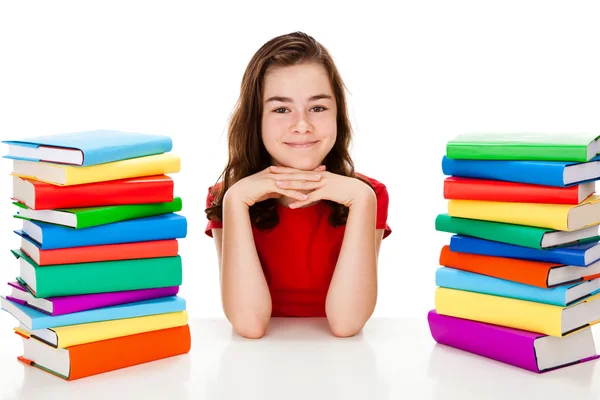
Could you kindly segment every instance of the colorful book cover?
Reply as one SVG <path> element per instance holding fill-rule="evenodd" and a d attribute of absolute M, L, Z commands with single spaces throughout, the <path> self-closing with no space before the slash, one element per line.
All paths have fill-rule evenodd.
<path fill-rule="evenodd" d="M 461 177 L 502 181 L 560 187 L 566 187 L 578 184 L 591 182 L 600 179 L 600 155 L 586 163 L 547 161 L 510 161 L 450 159 L 444 156 L 442 162 L 442 168 L 444 175 L 448 175 Z M 575 170 L 575 173 L 569 172 Z"/>
<path fill-rule="evenodd" d="M 171 202 L 174 198 L 174 182 L 172 178 L 166 175 L 149 176 L 139 177 L 68 186 L 60 186 L 30 179 L 21 178 L 17 176 L 13 176 L 13 199 L 20 202 L 30 208 L 36 210 L 42 210 L 87 207 L 93 207 L 132 204 L 141 204 Z"/>
<path fill-rule="evenodd" d="M 471 133 L 459 135 L 447 143 L 446 153 L 449 158 L 458 159 L 497 160 L 536 160 L 559 161 L 574 161 L 585 162 L 593 158 L 600 150 L 598 140 L 600 136 L 598 133 L 583 133 L 551 134 L 518 132 L 520 133 Z"/>
<path fill-rule="evenodd" d="M 436 218 L 435 225 L 437 231 L 448 232 L 483 239 L 537 249 L 573 245 L 579 243 L 597 242 L 600 238 L 598 234 L 598 226 L 586 228 L 578 231 L 568 232 L 530 226 L 457 217 L 453 217 L 447 214 L 439 214 Z"/>
<path fill-rule="evenodd" d="M 446 288 L 486 294 L 560 306 L 566 306 L 594 294 L 600 290 L 600 279 L 596 279 L 548 288 L 544 288 L 466 271 L 447 267 L 440 267 L 436 272 L 435 282 L 437 286 Z"/>
<path fill-rule="evenodd" d="M 0 296 L 1 308 L 5 310 L 19 321 L 26 329 L 31 330 L 50 328 L 96 322 L 130 318 L 142 316 L 182 311 L 186 310 L 186 303 L 185 299 L 179 296 L 172 296 L 135 302 L 72 313 L 63 315 L 51 316 Z"/>
<path fill-rule="evenodd" d="M 46 135 L 19 140 L 6 140 L 1 142 L 9 145 L 9 153 L 4 158 L 28 160 L 33 161 L 50 161 L 38 158 L 40 155 L 47 154 L 47 149 L 75 150 L 81 161 L 76 163 L 77 165 L 90 166 L 151 155 L 166 153 L 172 150 L 172 141 L 170 137 L 165 135 L 155 135 L 143 133 L 112 130 L 87 131 Z M 11 154 L 13 149 L 16 154 Z"/>
<path fill-rule="evenodd" d="M 573 338 L 578 342 L 585 342 L 586 346 L 576 346 L 581 348 L 565 354 L 564 350 L 558 357 L 554 357 L 552 366 L 540 365 L 540 358 L 536 351 L 536 341 L 543 339 L 549 340 L 553 344 L 559 344 L 560 339 L 537 333 L 437 314 L 436 310 L 431 310 L 428 314 L 428 322 L 433 339 L 438 343 L 475 354 L 537 373 L 546 372 L 570 365 L 581 363 L 599 358 L 595 351 L 593 336 L 589 328 L 573 335 L 581 335 Z"/>
<path fill-rule="evenodd" d="M 11 296 L 7 296 L 7 299 L 32 308 L 53 316 L 68 314 L 100 308 L 112 306 L 177 295 L 179 291 L 179 286 L 175 286 L 159 288 L 143 289 L 127 291 L 99 293 L 55 297 L 41 298 L 37 298 L 18 282 L 11 282 L 7 284 L 16 290 L 18 298 Z"/>
<path fill-rule="evenodd" d="M 19 250 L 12 250 L 13 255 L 20 259 L 20 276 L 28 290 L 37 298 L 126 291 L 144 289 L 178 286 L 182 285 L 182 265 L 181 256 L 112 261 L 88 263 L 55 265 L 51 267 L 42 267 L 38 265 L 25 254 Z"/>
<path fill-rule="evenodd" d="M 34 221 L 23 221 L 22 231 L 15 231 L 18 235 L 27 237 L 36 242 L 41 250 L 124 243 L 185 238 L 187 233 L 187 221 L 185 217 L 176 213 L 170 213 L 156 216 L 141 218 L 81 229 L 74 229 L 57 225 Z"/>
<path fill-rule="evenodd" d="M 23 338 L 24 355 L 18 358 L 21 362 L 40 369 L 69 381 L 137 365 L 144 363 L 188 353 L 191 348 L 191 339 L 189 325 L 166 329 L 127 336 L 69 347 L 64 349 L 54 349 L 33 338 Z M 44 359 L 48 362 L 59 358 L 68 359 L 68 364 L 62 368 L 59 362 L 54 365 L 35 358 L 46 353 L 50 355 Z"/>
<path fill-rule="evenodd" d="M 600 242 L 596 241 L 569 246 L 549 249 L 535 249 L 460 235 L 453 235 L 450 240 L 450 249 L 454 252 L 466 253 L 520 259 L 575 266 L 586 267 L 600 260 Z"/>
<path fill-rule="evenodd" d="M 182 199 L 179 197 L 175 197 L 172 202 L 162 203 L 140 204 L 77 208 L 46 210 L 32 210 L 18 202 L 12 203 L 19 208 L 15 217 L 23 219 L 32 220 L 67 226 L 78 229 L 114 223 L 134 219 L 177 212 L 182 210 Z"/>
<path fill-rule="evenodd" d="M 492 180 L 457 177 L 452 176 L 444 179 L 444 199 L 496 201 L 505 202 L 543 203 L 558 204 L 578 204 L 583 201 L 595 192 L 595 182 L 591 182 L 567 187 L 558 187 Z"/>
<path fill-rule="evenodd" d="M 571 231 L 600 224 L 600 195 L 593 195 L 578 205 L 562 204 L 550 204 L 484 201 L 476 200 L 448 200 L 448 212 L 449 216 L 530 226 L 565 231 Z"/>
<path fill-rule="evenodd" d="M 161 154 L 129 159 L 102 164 L 87 166 L 79 166 L 20 160 L 13 160 L 13 176 L 32 179 L 52 184 L 67 186 L 147 176 L 173 174 L 180 171 L 180 159 L 178 155 L 170 153 Z"/>

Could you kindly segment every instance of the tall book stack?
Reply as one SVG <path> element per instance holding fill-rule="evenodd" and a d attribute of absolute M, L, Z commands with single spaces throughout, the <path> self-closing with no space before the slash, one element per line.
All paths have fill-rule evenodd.
<path fill-rule="evenodd" d="M 180 171 L 180 159 L 172 151 L 172 140 L 167 136 L 100 130 L 46 136 L 17 141 L 5 141 L 9 151 L 4 157 L 13 160 L 13 199 L 17 218 L 22 219 L 22 228 L 16 231 L 21 246 L 11 250 L 15 257 L 15 281 L 7 283 L 9 294 L 0 298 L 1 307 L 17 319 L 16 333 L 22 337 L 24 351 L 20 361 L 67 380 L 72 380 L 189 352 L 191 345 L 185 299 L 178 295 L 182 279 L 182 262 L 178 249 L 178 241 L 187 235 L 187 220 L 177 212 L 182 210 L 182 199 L 174 195 L 174 181 L 169 175 Z"/>
<path fill-rule="evenodd" d="M 436 230 L 451 233 L 450 244 L 442 247 L 436 277 L 435 310 L 429 311 L 428 320 L 433 339 L 437 342 L 539 373 L 598 358 L 591 326 L 600 320 L 600 247 L 598 228 L 600 221 L 600 196 L 595 194 L 595 184 L 600 178 L 600 141 L 597 134 L 544 135 L 540 134 L 471 134 L 459 136 L 448 142 L 442 165 L 444 176 L 444 198 L 448 200 L 448 211 L 436 217 Z"/>

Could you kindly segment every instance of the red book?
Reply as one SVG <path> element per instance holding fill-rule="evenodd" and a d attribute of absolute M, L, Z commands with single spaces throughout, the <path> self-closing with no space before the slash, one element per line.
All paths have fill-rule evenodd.
<path fill-rule="evenodd" d="M 476 200 L 510 202 L 540 203 L 561 204 L 579 204 L 595 192 L 595 182 L 584 183 L 568 187 L 559 187 L 491 180 L 477 179 L 457 177 L 447 177 L 444 182 L 444 199 Z"/>
<path fill-rule="evenodd" d="M 13 199 L 22 203 L 34 210 L 74 208 L 132 204 L 141 204 L 165 202 L 171 202 L 174 198 L 174 183 L 171 177 L 164 175 L 151 176 L 93 183 L 68 186 L 60 186 L 29 179 L 17 177 L 13 177 Z"/>

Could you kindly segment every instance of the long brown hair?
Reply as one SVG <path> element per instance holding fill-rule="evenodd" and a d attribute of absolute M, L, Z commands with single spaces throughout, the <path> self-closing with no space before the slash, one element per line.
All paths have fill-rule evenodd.
<path fill-rule="evenodd" d="M 349 153 L 352 132 L 347 110 L 344 84 L 331 56 L 327 49 L 310 36 L 299 31 L 273 38 L 262 46 L 254 55 L 248 65 L 242 79 L 240 95 L 233 113 L 228 131 L 228 146 L 229 160 L 218 181 L 222 179 L 222 183 L 213 187 L 215 197 L 212 205 L 205 210 L 208 219 L 222 220 L 222 203 L 225 192 L 238 181 L 271 166 L 271 158 L 262 142 L 261 133 L 261 124 L 263 108 L 263 88 L 265 74 L 270 67 L 291 66 L 306 62 L 314 62 L 323 65 L 328 73 L 333 90 L 337 107 L 337 135 L 335 144 L 324 160 L 327 171 L 341 175 L 358 178 L 370 185 L 370 183 L 355 174 L 354 165 Z M 277 199 L 269 199 L 252 205 L 249 211 L 251 222 L 260 229 L 269 229 L 278 224 Z M 349 208 L 335 202 L 325 201 L 332 211 L 328 221 L 335 227 L 346 223 Z"/>

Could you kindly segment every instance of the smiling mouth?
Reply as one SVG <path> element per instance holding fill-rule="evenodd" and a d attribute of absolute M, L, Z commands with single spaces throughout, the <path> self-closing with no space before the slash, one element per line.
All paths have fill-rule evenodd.
<path fill-rule="evenodd" d="M 287 145 L 294 148 L 308 148 L 314 146 L 319 141 L 313 141 L 311 142 L 283 142 Z"/>

